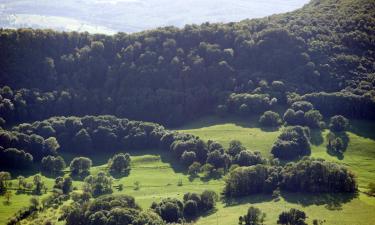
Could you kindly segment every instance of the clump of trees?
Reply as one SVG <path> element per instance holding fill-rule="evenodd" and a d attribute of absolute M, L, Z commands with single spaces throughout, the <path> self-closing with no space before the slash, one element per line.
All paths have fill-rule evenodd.
<path fill-rule="evenodd" d="M 261 164 L 248 167 L 238 167 L 232 170 L 231 171 L 226 178 L 223 192 L 226 197 L 237 197 L 260 193 L 272 193 L 275 189 L 279 188 L 286 191 L 297 192 L 326 193 L 338 192 L 343 193 L 353 193 L 357 191 L 357 182 L 353 173 L 345 167 L 335 163 L 329 162 L 319 159 L 305 157 L 301 160 L 295 163 L 287 163 L 284 167 L 276 165 L 265 165 Z"/>
<path fill-rule="evenodd" d="M 307 217 L 304 211 L 303 211 L 293 208 L 288 211 L 282 212 L 279 216 L 277 223 L 277 224 L 286 225 L 307 225 L 306 221 Z"/>
<path fill-rule="evenodd" d="M 239 167 L 231 171 L 226 178 L 225 183 L 224 191 L 225 196 L 230 197 L 236 197 L 243 196 L 260 193 L 267 192 L 271 193 L 277 187 L 279 179 L 279 172 L 277 167 L 272 167 L 265 165 L 254 165 L 256 166 L 244 167 Z"/>
<path fill-rule="evenodd" d="M 282 123 L 282 121 L 279 114 L 275 112 L 271 111 L 265 111 L 262 116 L 259 118 L 259 122 L 261 126 L 268 127 L 277 127 L 281 125 Z"/>
<path fill-rule="evenodd" d="M 125 175 L 129 174 L 130 168 L 130 161 L 131 163 L 130 155 L 126 153 L 127 154 L 121 153 L 117 153 L 119 154 L 115 154 L 112 158 L 109 159 L 108 164 L 109 172 L 114 174 Z"/>
<path fill-rule="evenodd" d="M 332 132 L 341 132 L 346 131 L 349 125 L 349 123 L 348 119 L 341 115 L 337 115 L 330 118 L 330 120 L 329 127 Z"/>
<path fill-rule="evenodd" d="M 91 193 L 95 197 L 100 195 L 113 193 L 112 192 L 112 178 L 106 175 L 107 174 L 101 171 L 96 175 L 91 175 L 87 176 L 84 180 L 84 190 L 87 192 Z"/>
<path fill-rule="evenodd" d="M 70 171 L 72 176 L 85 177 L 89 175 L 90 173 L 90 169 L 92 165 L 92 163 L 91 159 L 84 157 L 77 157 L 73 159 L 70 164 Z"/>
<path fill-rule="evenodd" d="M 341 157 L 342 157 L 348 145 L 349 139 L 349 138 L 345 131 L 346 131 L 349 125 L 349 120 L 345 118 L 346 117 L 340 115 L 336 115 L 336 116 L 331 117 L 329 125 L 330 131 L 327 135 L 326 137 L 327 141 L 327 149 L 329 154 L 335 155 Z"/>
<path fill-rule="evenodd" d="M 216 202 L 218 199 L 218 195 L 214 191 L 208 190 L 204 190 L 201 194 L 195 193 L 188 193 L 184 194 L 183 201 L 179 201 L 178 199 L 170 198 L 163 199 L 160 203 L 154 202 L 151 207 L 165 222 L 170 223 L 181 223 L 187 220 L 191 220 L 202 214 L 211 210 L 215 208 Z"/>
<path fill-rule="evenodd" d="M 357 189 L 357 182 L 353 173 L 345 167 L 338 164 L 319 159 L 309 158 L 305 158 L 295 163 L 290 163 L 285 166 L 282 171 L 282 179 L 280 183 L 282 189 L 290 191 L 297 191 L 317 193 L 342 192 L 354 193 Z"/>
<path fill-rule="evenodd" d="M 274 156 L 274 157 L 286 160 L 294 159 L 303 156 L 311 154 L 310 140 L 310 131 L 308 128 L 299 126 L 293 126 L 291 127 L 286 127 L 282 132 L 272 147 L 271 152 Z"/>
<path fill-rule="evenodd" d="M 313 105 L 309 102 L 305 101 L 296 101 L 292 103 L 291 108 L 287 109 L 283 116 L 284 121 L 289 125 L 294 125 L 307 126 L 311 128 L 324 128 L 323 116 L 322 115 L 319 110 L 316 110 Z"/>
<path fill-rule="evenodd" d="M 47 156 L 43 158 L 41 162 L 41 170 L 44 172 L 49 173 L 53 175 L 57 175 L 61 173 L 64 168 L 65 170 L 66 164 L 64 160 L 61 156 L 53 157 L 55 156 Z"/>
<path fill-rule="evenodd" d="M 247 214 L 244 215 L 239 217 L 239 225 L 263 225 L 265 220 L 266 214 L 264 213 L 259 209 L 255 207 L 251 206 L 248 209 Z"/>
<path fill-rule="evenodd" d="M 152 225 L 164 225 L 165 223 L 160 217 L 159 215 L 151 211 L 143 211 L 136 203 L 133 197 L 125 195 L 105 195 L 97 198 L 92 201 L 82 203 L 83 205 L 78 203 L 74 204 L 66 210 L 63 216 L 67 225 L 90 225 L 94 223 L 99 223 L 103 225 L 121 224 Z M 87 208 L 82 206 L 87 204 Z"/>
<path fill-rule="evenodd" d="M 67 195 L 68 194 L 72 191 L 73 187 L 73 182 L 71 177 L 57 177 L 55 180 L 54 188 L 57 189 L 61 190 L 63 194 Z"/>

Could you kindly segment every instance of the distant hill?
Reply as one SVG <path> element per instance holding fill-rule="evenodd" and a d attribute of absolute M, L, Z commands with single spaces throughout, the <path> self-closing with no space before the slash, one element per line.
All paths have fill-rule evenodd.
<path fill-rule="evenodd" d="M 200 24 L 204 22 L 234 22 L 249 18 L 259 18 L 277 13 L 281 13 L 293 10 L 302 6 L 309 0 L 273 0 L 269 1 L 247 0 L 237 0 L 233 1 L 217 0 L 187 0 L 183 1 L 163 0 L 76 0 L 55 1 L 34 0 L 23 0 L 19 1 L 0 1 L 0 27 L 11 28 L 20 28 L 24 27 L 39 28 L 48 28 L 63 31 L 87 31 L 93 33 L 101 33 L 112 34 L 118 31 L 125 32 L 135 32 L 165 26 L 173 26 L 182 27 L 186 24 Z"/>

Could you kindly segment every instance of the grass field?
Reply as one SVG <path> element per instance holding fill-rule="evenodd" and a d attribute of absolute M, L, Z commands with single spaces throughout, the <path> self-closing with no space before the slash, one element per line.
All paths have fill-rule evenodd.
<path fill-rule="evenodd" d="M 282 193 L 280 201 L 274 201 L 270 195 L 256 195 L 239 199 L 228 203 L 218 202 L 217 211 L 199 218 L 197 224 L 205 225 L 216 224 L 226 225 L 237 224 L 239 216 L 245 214 L 250 204 L 260 208 L 267 213 L 266 221 L 267 225 L 275 224 L 279 213 L 292 207 L 303 209 L 309 217 L 309 225 L 313 219 L 325 219 L 327 225 L 375 225 L 375 198 L 366 195 L 361 193 L 357 196 L 341 195 L 314 195 Z M 163 198 L 170 197 L 182 198 L 183 194 L 187 192 L 200 192 L 206 189 L 210 189 L 218 192 L 222 190 L 224 183 L 223 179 L 205 182 L 198 178 L 190 181 L 188 177 L 167 153 L 156 150 L 146 150 L 132 153 L 132 169 L 129 176 L 114 180 L 114 185 L 123 184 L 125 189 L 121 192 L 114 189 L 114 194 L 126 194 L 134 196 L 137 202 L 143 209 L 147 209 L 153 201 L 158 201 Z M 319 157 L 345 164 L 355 172 L 359 181 L 360 190 L 364 191 L 370 181 L 375 181 L 375 143 L 374 132 L 375 124 L 361 121 L 353 121 L 352 132 L 348 132 L 349 138 L 349 146 L 342 159 L 326 154 L 324 138 L 327 132 L 312 132 L 313 139 L 312 156 Z M 230 140 L 236 139 L 241 141 L 248 148 L 252 150 L 259 150 L 263 155 L 268 156 L 271 147 L 281 130 L 266 131 L 257 127 L 253 121 L 226 120 L 210 117 L 190 124 L 179 129 L 180 132 L 192 133 L 204 139 L 216 140 L 226 146 Z M 7 218 L 14 214 L 21 207 L 29 204 L 29 200 L 31 196 L 14 194 L 11 205 L 3 205 L 4 198 L 0 196 L 0 224 L 4 224 Z M 24 221 L 24 224 L 41 224 L 44 218 L 52 218 L 57 219 L 61 209 L 50 209 L 41 213 L 36 220 Z M 96 155 L 91 157 L 95 163 L 91 172 L 94 174 L 101 170 L 105 170 L 105 163 L 111 155 Z M 50 189 L 53 184 L 53 179 L 43 178 Z M 140 181 L 140 190 L 134 190 L 135 181 Z M 68 162 L 72 155 L 64 155 Z M 74 182 L 74 186 L 80 186 L 80 182 Z M 182 186 L 177 185 L 182 180 Z"/>

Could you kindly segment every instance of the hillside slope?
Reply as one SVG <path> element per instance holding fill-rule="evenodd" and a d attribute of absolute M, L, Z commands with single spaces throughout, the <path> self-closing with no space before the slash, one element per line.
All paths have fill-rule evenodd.
<path fill-rule="evenodd" d="M 361 110 L 374 109 L 374 61 L 375 37 L 375 3 L 370 0 L 314 0 L 300 10 L 261 19 L 247 20 L 237 23 L 217 24 L 187 25 L 182 29 L 167 27 L 128 35 L 121 33 L 111 36 L 72 32 L 62 33 L 49 30 L 0 30 L 0 84 L 10 86 L 2 91 L 1 116 L 10 124 L 30 120 L 41 119 L 56 115 L 112 114 L 122 117 L 159 122 L 168 125 L 177 125 L 202 115 L 212 113 L 217 105 L 224 102 L 229 93 L 266 93 L 270 98 L 275 97 L 279 105 L 286 105 L 287 92 L 295 92 L 302 94 L 324 91 L 329 92 L 343 91 L 333 96 L 340 95 L 353 108 Z M 270 86 L 273 81 L 281 81 L 285 86 L 282 91 L 276 86 Z M 318 100 L 322 100 L 324 96 L 317 95 Z"/>

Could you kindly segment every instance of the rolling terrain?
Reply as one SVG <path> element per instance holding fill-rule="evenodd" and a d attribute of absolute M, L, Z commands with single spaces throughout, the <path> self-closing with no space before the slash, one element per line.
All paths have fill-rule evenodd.
<path fill-rule="evenodd" d="M 289 208 L 299 208 L 304 210 L 309 217 L 309 221 L 318 218 L 326 220 L 327 225 L 339 224 L 344 225 L 358 224 L 363 225 L 372 225 L 374 221 L 372 213 L 375 209 L 375 199 L 362 193 L 367 190 L 367 184 L 375 179 L 375 141 L 372 131 L 375 124 L 367 121 L 355 121 L 352 126 L 352 132 L 348 132 L 350 140 L 349 146 L 342 160 L 326 153 L 325 131 L 321 133 L 320 141 L 312 146 L 312 157 L 317 157 L 343 164 L 354 171 L 359 181 L 360 193 L 356 196 L 345 194 L 331 194 L 282 193 L 280 200 L 276 201 L 270 194 L 260 194 L 234 200 L 233 202 L 226 202 L 220 201 L 215 211 L 201 217 L 197 220 L 197 224 L 205 224 L 209 225 L 220 224 L 237 224 L 238 217 L 246 212 L 250 204 L 257 207 L 268 214 L 265 223 L 269 225 L 274 224 L 280 212 Z M 219 193 L 222 191 L 224 183 L 223 179 L 205 181 L 202 177 L 191 180 L 174 158 L 162 151 L 146 150 L 140 152 L 132 153 L 132 168 L 129 176 L 114 180 L 113 186 L 124 184 L 123 191 L 114 190 L 114 195 L 123 193 L 133 196 L 143 209 L 147 209 L 153 201 L 158 201 L 163 198 L 174 197 L 181 199 L 185 192 L 200 192 L 206 189 L 214 190 Z M 248 149 L 261 151 L 262 155 L 269 156 L 271 147 L 282 129 L 271 131 L 262 130 L 253 120 L 245 120 L 236 118 L 228 119 L 223 119 L 215 117 L 209 117 L 195 121 L 176 130 L 180 132 L 193 134 L 207 140 L 215 140 L 226 146 L 233 139 L 241 141 Z M 1 206 L 5 209 L 0 212 L 0 224 L 5 223 L 7 218 L 11 216 L 19 209 L 29 202 L 30 196 L 14 194 L 11 206 Z M 106 170 L 106 160 L 111 154 L 97 155 L 88 155 L 94 161 L 94 166 L 91 170 L 92 174 Z M 61 207 L 56 210 L 51 209 L 44 211 L 34 220 L 25 220 L 21 224 L 29 224 L 33 222 L 42 222 L 44 217 L 58 219 Z M 53 179 L 49 178 L 44 178 L 48 187 L 52 187 Z M 140 190 L 134 190 L 135 181 L 140 181 Z M 63 156 L 68 161 L 74 156 L 67 154 Z M 74 186 L 80 187 L 83 182 L 75 181 Z M 0 201 L 4 201 L 4 197 L 0 197 Z M 182 181 L 181 187 L 177 184 Z M 362 133 L 356 133 L 359 129 Z M 43 199 L 44 195 L 38 198 Z"/>

